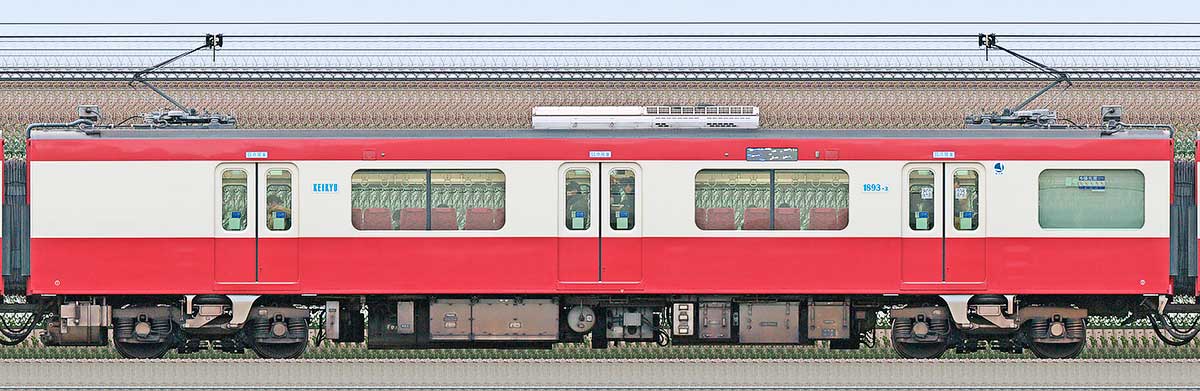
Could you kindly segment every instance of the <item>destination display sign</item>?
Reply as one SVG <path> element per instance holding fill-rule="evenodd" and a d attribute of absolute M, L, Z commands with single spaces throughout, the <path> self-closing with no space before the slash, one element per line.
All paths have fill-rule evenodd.
<path fill-rule="evenodd" d="M 759 147 L 746 148 L 746 161 L 794 161 L 798 160 L 798 148 L 781 148 Z"/>

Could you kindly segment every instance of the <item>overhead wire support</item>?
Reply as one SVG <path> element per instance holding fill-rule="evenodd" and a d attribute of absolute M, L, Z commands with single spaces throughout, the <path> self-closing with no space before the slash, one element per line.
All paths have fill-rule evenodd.
<path fill-rule="evenodd" d="M 146 74 L 191 54 L 201 50 L 208 49 L 213 50 L 213 62 L 215 59 L 216 49 L 223 45 L 223 34 L 207 34 L 203 45 L 183 53 L 164 61 L 134 73 L 130 82 L 130 87 L 137 82 L 149 88 L 168 101 L 178 109 L 185 112 L 190 112 L 191 110 L 143 78 Z"/>
<path fill-rule="evenodd" d="M 990 49 L 997 49 L 1005 52 L 1047 73 L 1056 75 L 1055 81 L 1040 90 L 1013 108 L 1004 110 L 1006 115 L 1023 109 L 1029 104 L 1048 91 L 1062 83 L 1066 83 L 1068 89 L 1072 84 L 1071 79 L 1067 73 L 1054 68 L 1022 55 L 997 44 L 996 34 L 985 34 L 981 33 L 978 35 L 979 45 L 985 49 L 985 57 L 987 56 Z"/>
<path fill-rule="evenodd" d="M 139 83 L 149 88 L 168 101 L 178 109 L 177 111 L 151 112 L 142 115 L 144 123 L 133 127 L 147 127 L 156 128 L 179 127 L 220 128 L 230 128 L 236 126 L 236 118 L 231 115 L 223 115 L 219 113 L 210 113 L 206 111 L 202 114 L 195 109 L 187 107 L 164 92 L 145 79 L 145 75 L 184 57 L 204 49 L 209 49 L 213 51 L 213 61 L 215 62 L 216 49 L 223 46 L 223 34 L 207 34 L 203 45 L 173 57 L 169 59 L 134 73 L 129 83 L 130 86 Z M 98 118 L 98 108 L 95 115 Z"/>

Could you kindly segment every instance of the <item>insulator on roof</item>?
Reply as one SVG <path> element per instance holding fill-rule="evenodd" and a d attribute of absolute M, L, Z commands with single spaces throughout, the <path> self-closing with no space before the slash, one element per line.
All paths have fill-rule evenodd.
<path fill-rule="evenodd" d="M 965 117 L 965 124 L 967 128 L 978 129 L 987 129 L 1001 127 L 1051 128 L 1056 127 L 1057 113 L 1054 111 L 1046 109 L 1038 109 L 1036 110 L 1024 110 L 1012 112 L 1007 110 L 1001 113 L 987 113 L 975 115 L 969 115 Z"/>
<path fill-rule="evenodd" d="M 236 116 L 217 113 L 199 112 L 192 109 L 188 111 L 177 110 L 159 111 L 141 114 L 144 123 L 132 125 L 136 128 L 190 128 L 219 129 L 236 128 Z"/>

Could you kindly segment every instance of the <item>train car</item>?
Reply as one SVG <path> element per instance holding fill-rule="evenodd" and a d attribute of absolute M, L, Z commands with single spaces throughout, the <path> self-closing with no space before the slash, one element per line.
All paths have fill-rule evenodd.
<path fill-rule="evenodd" d="M 548 346 L 553 343 L 588 341 L 598 349 L 622 341 L 685 344 L 809 344 L 826 340 L 834 348 L 855 348 L 872 336 L 878 311 L 890 310 L 893 344 L 903 357 L 935 358 L 950 348 L 970 352 L 984 344 L 1013 353 L 1029 348 L 1040 357 L 1075 357 L 1086 344 L 1086 316 L 1138 314 L 1173 293 L 1170 252 L 1173 143 L 1169 132 L 1154 130 L 999 129 L 822 131 L 797 129 L 271 130 L 120 129 L 96 128 L 35 131 L 28 142 L 31 273 L 26 294 L 53 306 L 43 340 L 50 345 L 113 345 L 126 357 L 148 358 L 209 347 L 273 358 L 298 357 L 307 345 L 312 316 L 322 317 L 324 338 L 382 348 Z"/>

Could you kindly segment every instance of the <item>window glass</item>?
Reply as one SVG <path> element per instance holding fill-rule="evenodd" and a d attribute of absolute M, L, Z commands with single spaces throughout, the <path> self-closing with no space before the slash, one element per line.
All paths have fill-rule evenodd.
<path fill-rule="evenodd" d="M 266 221 L 268 229 L 274 231 L 285 231 L 290 229 L 293 220 L 292 203 L 292 175 L 289 169 L 268 169 L 266 177 Z"/>
<path fill-rule="evenodd" d="M 1096 169 L 1078 170 L 1052 169 L 1042 171 L 1039 177 L 1038 211 L 1039 223 L 1042 228 L 1087 228 L 1092 229 L 1115 228 L 1140 228 L 1144 225 L 1145 209 L 1145 181 L 1142 172 L 1135 170 L 1114 170 Z"/>
<path fill-rule="evenodd" d="M 505 224 L 505 176 L 499 169 L 465 170 L 358 170 L 351 176 L 351 223 L 358 230 L 498 230 Z"/>
<path fill-rule="evenodd" d="M 245 170 L 237 169 L 227 169 L 222 172 L 222 180 L 221 191 L 222 197 L 221 210 L 222 228 L 226 231 L 242 231 L 246 229 L 248 190 L 248 178 Z"/>
<path fill-rule="evenodd" d="M 957 231 L 973 231 L 978 227 L 979 217 L 979 180 L 977 171 L 970 169 L 956 169 L 953 176 L 954 218 L 953 225 Z"/>
<path fill-rule="evenodd" d="M 567 228 L 573 230 L 587 230 L 590 226 L 590 212 L 591 174 L 589 170 L 580 168 L 566 170 L 565 177 L 565 212 L 566 218 L 565 223 Z"/>
<path fill-rule="evenodd" d="M 505 182 L 505 175 L 500 170 L 432 170 L 430 175 L 430 195 L 431 205 L 430 230 L 497 230 L 504 224 Z"/>
<path fill-rule="evenodd" d="M 932 170 L 918 169 L 909 172 L 909 187 L 908 191 L 909 203 L 909 224 L 911 230 L 932 230 L 935 225 L 935 178 Z"/>
<path fill-rule="evenodd" d="M 847 228 L 849 215 L 849 175 L 843 170 L 775 170 L 774 194 L 773 229 L 778 230 L 841 230 Z"/>
<path fill-rule="evenodd" d="M 629 230 L 633 228 L 635 223 L 635 204 L 636 180 L 634 170 L 624 169 L 614 169 L 610 171 L 610 206 L 611 212 L 610 225 L 612 230 Z"/>
<path fill-rule="evenodd" d="M 361 230 L 425 230 L 427 223 L 426 214 L 427 195 L 426 170 L 358 170 L 351 175 L 351 194 L 352 222 L 358 221 L 357 228 Z"/>
<path fill-rule="evenodd" d="M 754 230 L 769 229 L 769 214 L 771 190 L 771 170 L 700 170 L 695 177 L 695 202 L 696 214 L 695 221 L 698 228 L 705 230 L 737 230 L 741 229 Z"/>

